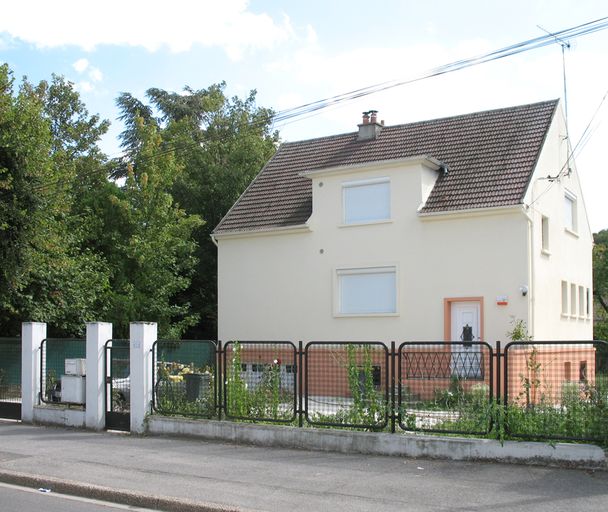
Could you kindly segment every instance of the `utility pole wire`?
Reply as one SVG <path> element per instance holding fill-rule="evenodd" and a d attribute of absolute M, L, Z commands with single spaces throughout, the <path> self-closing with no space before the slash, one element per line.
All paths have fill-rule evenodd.
<path fill-rule="evenodd" d="M 406 85 L 481 64 L 494 61 L 553 44 L 556 39 L 571 39 L 606 29 L 608 25 L 608 17 L 604 17 L 552 33 L 523 41 L 480 55 L 459 60 L 433 68 L 420 76 L 402 80 L 394 80 L 383 82 L 305 104 L 278 112 L 271 121 L 276 124 L 296 118 L 313 115 L 321 110 L 335 106 L 340 103 L 346 102 L 387 90 Z M 199 142 L 185 143 L 167 143 L 157 152 L 141 159 L 143 161 L 174 152 L 191 150 L 199 146 Z M 58 184 L 60 180 L 33 188 L 38 191 L 42 191 Z M 262 126 L 266 120 L 255 123 L 250 123 L 250 127 Z M 116 171 L 120 165 L 126 165 L 122 162 L 114 165 Z M 84 174 L 92 174 L 97 171 Z"/>

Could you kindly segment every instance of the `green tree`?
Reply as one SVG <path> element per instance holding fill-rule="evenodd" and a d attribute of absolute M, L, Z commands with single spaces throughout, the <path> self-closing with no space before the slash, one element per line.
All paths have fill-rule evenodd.
<path fill-rule="evenodd" d="M 127 154 L 135 153 L 140 143 L 134 121 L 139 115 L 146 124 L 156 127 L 162 135 L 161 151 L 173 152 L 184 170 L 174 182 L 172 190 L 176 200 L 187 212 L 201 216 L 207 222 L 195 230 L 193 235 L 198 242 L 196 255 L 198 263 L 190 285 L 182 294 L 183 299 L 191 304 L 194 310 L 201 313 L 201 322 L 189 330 L 189 336 L 215 338 L 217 321 L 217 251 L 210 237 L 211 232 L 270 157 L 274 154 L 279 134 L 271 131 L 273 111 L 255 105 L 256 92 L 252 91 L 246 99 L 229 98 L 224 94 L 225 84 L 219 83 L 198 91 L 186 87 L 183 94 L 172 93 L 159 89 L 149 89 L 146 94 L 151 107 L 124 92 L 117 100 L 126 129 L 120 136 Z M 126 169 L 118 165 L 119 173 Z"/>
<path fill-rule="evenodd" d="M 594 328 L 594 339 L 608 340 L 608 230 L 603 230 L 594 234 L 593 263 L 593 293 L 595 305 L 594 310 L 595 323 Z"/>
<path fill-rule="evenodd" d="M 204 223 L 199 216 L 188 214 L 174 203 L 170 191 L 174 182 L 182 172 L 182 168 L 171 152 L 160 151 L 162 140 L 155 127 L 146 125 L 140 117 L 134 124 L 139 145 L 133 155 L 133 163 L 128 166 L 125 187 L 115 189 L 108 214 L 112 220 L 105 225 L 106 231 L 104 237 L 113 241 L 115 259 L 111 261 L 112 275 L 112 295 L 110 317 L 114 321 L 117 335 L 126 337 L 128 330 L 128 323 L 134 319 L 159 322 L 160 337 L 179 338 L 185 329 L 197 322 L 199 317 L 179 294 L 188 287 L 196 262 L 195 254 L 196 244 L 191 234 Z"/>
<path fill-rule="evenodd" d="M 71 91 L 71 85 L 63 82 L 50 89 L 44 82 L 35 88 L 25 79 L 16 91 L 13 78 L 7 65 L 0 68 L 0 193 L 2 197 L 0 208 L 0 229 L 2 233 L 0 245 L 0 323 L 3 333 L 18 334 L 20 322 L 27 320 L 45 321 L 54 325 L 51 334 L 75 334 L 84 328 L 83 322 L 93 317 L 99 308 L 99 292 L 108 286 L 102 260 L 82 247 L 80 237 L 81 230 L 71 222 L 73 199 L 71 189 L 76 179 L 76 165 L 67 165 L 75 160 L 76 154 L 68 156 L 58 139 L 61 129 L 69 124 L 69 115 L 60 121 L 48 114 L 53 108 L 57 114 L 61 107 L 54 103 L 61 93 Z M 69 105 L 81 109 L 82 105 L 71 101 Z M 99 131 L 106 130 L 102 124 Z M 79 157 L 84 158 L 84 150 Z"/>

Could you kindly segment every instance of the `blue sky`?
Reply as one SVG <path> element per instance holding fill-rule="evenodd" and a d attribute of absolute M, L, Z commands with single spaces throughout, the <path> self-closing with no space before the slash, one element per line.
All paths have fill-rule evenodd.
<path fill-rule="evenodd" d="M 175 0 L 171 2 L 110 0 L 102 2 L 24 0 L 3 5 L 0 21 L 0 60 L 8 62 L 18 78 L 26 74 L 32 82 L 49 78 L 52 73 L 64 75 L 76 84 L 89 110 L 112 121 L 112 127 L 101 147 L 114 157 L 120 152 L 115 138 L 121 130 L 114 101 L 122 90 L 141 97 L 150 86 L 179 92 L 186 84 L 196 90 L 224 80 L 229 94 L 244 96 L 252 89 L 258 89 L 258 104 L 280 110 L 388 80 L 412 77 L 432 67 L 479 54 L 544 34 L 537 24 L 548 30 L 559 30 L 608 15 L 606 1 L 516 0 L 508 2 L 428 0 L 424 2 L 387 0 L 375 2 L 351 0 L 293 2 L 229 0 L 220 2 Z M 362 110 L 376 109 L 388 125 L 563 97 L 560 46 L 554 45 L 505 59 L 348 102 L 308 118 L 277 126 L 284 141 L 354 131 Z M 575 145 L 608 88 L 608 30 L 575 39 L 566 54 L 570 135 Z M 592 125 L 593 134 L 576 159 L 592 230 L 608 228 L 608 170 L 603 148 L 608 141 L 608 99 Z"/>

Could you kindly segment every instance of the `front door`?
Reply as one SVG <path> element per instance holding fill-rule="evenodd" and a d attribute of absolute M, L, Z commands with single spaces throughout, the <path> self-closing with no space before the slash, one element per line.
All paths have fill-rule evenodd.
<path fill-rule="evenodd" d="M 480 319 L 481 307 L 478 301 L 451 302 L 451 341 L 458 343 L 452 346 L 451 367 L 453 376 L 465 378 L 478 378 L 481 373 L 481 361 L 480 346 L 474 342 L 480 342 Z"/>

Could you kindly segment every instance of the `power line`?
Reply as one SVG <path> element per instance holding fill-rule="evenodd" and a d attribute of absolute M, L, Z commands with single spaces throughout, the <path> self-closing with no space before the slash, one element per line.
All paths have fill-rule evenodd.
<path fill-rule="evenodd" d="M 608 17 L 604 17 L 572 27 L 520 42 L 477 56 L 459 60 L 433 68 L 419 76 L 402 80 L 394 80 L 383 82 L 305 104 L 278 112 L 272 119 L 273 124 L 286 123 L 295 118 L 308 117 L 317 113 L 321 110 L 394 88 L 399 87 L 470 67 L 505 58 L 514 55 L 547 46 L 563 39 L 571 39 L 593 33 L 608 28 Z M 200 146 L 200 142 L 196 141 L 177 143 L 168 143 L 160 150 L 147 156 L 138 158 L 140 164 L 167 154 L 184 150 L 190 150 Z M 37 191 L 47 190 L 51 187 L 58 185 L 62 180 L 57 181 L 38 186 Z M 261 127 L 268 123 L 268 118 L 259 121 L 248 123 L 251 128 Z M 84 177 L 98 173 L 99 168 L 80 175 Z M 119 170 L 115 165 L 114 170 Z"/>
<path fill-rule="evenodd" d="M 590 139 L 595 131 L 595 128 L 591 129 L 593 123 L 608 96 L 608 89 L 607 89 L 589 121 L 579 139 L 559 171 L 555 176 L 548 176 L 540 179 L 549 180 L 549 186 L 527 206 L 531 207 L 543 196 L 544 196 L 561 177 L 563 172 L 567 169 L 570 174 L 570 162 L 574 157 L 575 154 L 579 154 Z"/>

